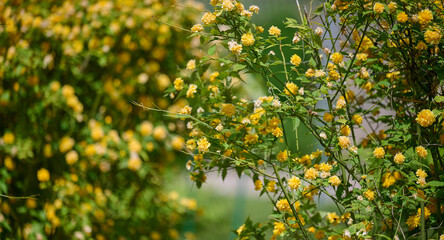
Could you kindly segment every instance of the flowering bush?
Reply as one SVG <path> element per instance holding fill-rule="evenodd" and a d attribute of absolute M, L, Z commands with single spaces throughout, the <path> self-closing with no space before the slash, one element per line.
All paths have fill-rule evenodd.
<path fill-rule="evenodd" d="M 275 209 L 268 222 L 255 224 L 248 220 L 236 232 L 239 239 L 263 239 L 267 231 L 272 233 L 272 239 L 405 239 L 414 237 L 443 239 L 444 186 L 443 157 L 444 153 L 443 80 L 443 6 L 441 1 L 413 1 L 397 0 L 389 1 L 347 0 L 325 1 L 311 14 L 298 4 L 300 20 L 286 18 L 285 26 L 296 31 L 293 36 L 284 36 L 277 26 L 262 27 L 252 22 L 250 17 L 260 11 L 258 6 L 245 7 L 239 0 L 211 0 L 214 11 L 204 13 L 202 23 L 192 26 L 193 35 L 208 46 L 208 55 L 190 60 L 187 67 L 166 91 L 177 99 L 185 99 L 189 102 L 175 116 L 185 120 L 190 130 L 186 140 L 186 150 L 194 156 L 188 163 L 192 180 L 199 186 L 206 181 L 206 171 L 217 170 L 224 179 L 228 170 L 233 169 L 239 173 L 250 176 L 257 191 L 268 196 Z M 255 73 L 270 94 L 256 99 L 245 99 L 235 89 L 242 88 L 244 73 Z M 302 123 L 316 139 L 320 149 L 312 153 L 303 152 L 299 145 L 302 137 L 297 134 Z M 317 200 L 322 196 L 329 199 L 337 208 L 330 212 L 321 211 Z M 290 144 L 296 137 L 296 147 Z"/>
<path fill-rule="evenodd" d="M 174 1 L 0 1 L 0 163 L 0 236 L 10 239 L 138 239 L 143 236 L 153 239 L 174 239 L 179 237 L 178 227 L 184 217 L 193 217 L 197 203 L 192 199 L 179 197 L 177 193 L 168 193 L 162 188 L 165 169 L 175 161 L 176 155 L 184 143 L 184 139 L 176 134 L 186 128 L 175 121 L 163 120 L 159 114 L 146 112 L 132 105 L 131 100 L 173 111 L 183 106 L 183 101 L 173 102 L 162 95 L 176 72 L 176 64 L 189 58 L 192 47 L 185 34 L 158 22 L 153 17 L 176 24 L 191 25 L 196 15 L 188 11 L 191 4 L 196 8 L 202 8 L 191 1 L 177 7 Z"/>

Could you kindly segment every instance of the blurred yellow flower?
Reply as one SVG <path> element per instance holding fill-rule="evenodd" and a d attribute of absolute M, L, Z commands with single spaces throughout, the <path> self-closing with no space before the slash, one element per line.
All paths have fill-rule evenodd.
<path fill-rule="evenodd" d="M 48 170 L 44 168 L 42 168 L 37 171 L 37 177 L 38 181 L 42 182 L 46 182 L 50 180 L 50 174 Z"/>

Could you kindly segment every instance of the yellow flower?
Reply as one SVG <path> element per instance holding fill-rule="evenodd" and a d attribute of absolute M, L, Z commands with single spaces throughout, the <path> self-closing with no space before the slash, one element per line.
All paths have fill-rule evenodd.
<path fill-rule="evenodd" d="M 420 176 L 417 180 L 417 184 L 418 184 L 422 187 L 423 187 L 427 184 L 425 178 L 421 177 Z"/>
<path fill-rule="evenodd" d="M 192 106 L 191 108 L 189 105 L 187 105 L 185 106 L 179 110 L 179 113 L 185 115 L 190 115 L 192 110 Z"/>
<path fill-rule="evenodd" d="M 398 164 L 402 164 L 405 160 L 405 156 L 401 153 L 397 153 L 394 157 L 394 162 Z"/>
<path fill-rule="evenodd" d="M 37 171 L 37 177 L 38 181 L 42 182 L 46 182 L 50 180 L 50 174 L 48 170 L 44 168 L 42 168 Z"/>
<path fill-rule="evenodd" d="M 229 43 L 228 41 L 228 47 L 231 52 L 232 53 L 236 55 L 240 55 L 240 54 L 242 50 L 242 46 L 243 45 L 239 44 L 233 40 L 232 39 Z"/>
<path fill-rule="evenodd" d="M 304 179 L 305 178 L 308 180 L 314 180 L 319 176 L 319 172 L 314 168 L 313 167 L 308 169 L 307 169 L 304 175 Z"/>
<path fill-rule="evenodd" d="M 291 217 L 287 218 L 287 221 L 289 225 L 293 228 L 300 228 L 300 226 L 295 217 Z M 305 225 L 305 220 L 302 215 L 298 214 L 299 219 L 301 224 L 304 225 Z M 290 221 L 294 221 L 296 223 L 291 224 Z"/>
<path fill-rule="evenodd" d="M 375 192 L 369 189 L 366 191 L 365 191 L 363 195 L 370 201 L 374 200 L 375 196 Z"/>
<path fill-rule="evenodd" d="M 257 33 L 262 33 L 264 30 L 265 29 L 261 26 L 257 26 L 256 29 Z"/>
<path fill-rule="evenodd" d="M 300 178 L 299 178 L 295 176 L 294 176 L 288 180 L 288 186 L 292 189 L 298 189 L 301 183 L 301 182 Z"/>
<path fill-rule="evenodd" d="M 5 158 L 4 161 L 4 165 L 6 168 L 6 169 L 10 170 L 14 170 L 15 166 L 15 165 L 11 157 L 10 158 L 9 156 Z"/>
<path fill-rule="evenodd" d="M 128 144 L 129 151 L 131 152 L 135 152 L 137 153 L 141 151 L 142 150 L 142 146 L 139 141 L 135 139 L 131 139 Z"/>
<path fill-rule="evenodd" d="M 258 139 L 258 135 L 256 134 L 247 134 L 244 139 L 245 144 L 253 144 L 257 143 Z"/>
<path fill-rule="evenodd" d="M 284 89 L 285 94 L 290 95 L 295 95 L 297 94 L 299 89 L 297 85 L 292 82 L 288 82 L 287 81 L 286 86 Z"/>
<path fill-rule="evenodd" d="M 435 45 L 439 44 L 439 42 L 441 38 L 442 37 L 440 32 L 438 31 L 440 30 L 435 31 L 431 30 L 427 30 L 424 34 L 425 41 L 430 44 L 434 44 Z"/>
<path fill-rule="evenodd" d="M 327 214 L 326 218 L 330 224 L 336 225 L 340 223 L 340 217 L 335 213 L 337 212 L 331 212 L 327 213 Z"/>
<path fill-rule="evenodd" d="M 5 144 L 10 144 L 14 143 L 15 139 L 15 137 L 13 133 L 7 132 L 3 135 L 3 140 Z"/>
<path fill-rule="evenodd" d="M 270 35 L 279 36 L 281 35 L 281 30 L 278 28 L 274 26 L 272 26 L 268 31 Z"/>
<path fill-rule="evenodd" d="M 142 136 L 148 136 L 152 134 L 153 128 L 153 124 L 151 122 L 147 121 L 143 121 L 140 126 L 140 132 Z"/>
<path fill-rule="evenodd" d="M 333 120 L 334 116 L 333 115 L 329 113 L 325 113 L 323 117 L 323 120 L 327 122 L 331 122 Z"/>
<path fill-rule="evenodd" d="M 400 12 L 397 16 L 397 21 L 401 23 L 403 23 L 407 21 L 408 19 L 408 15 L 404 12 Z"/>
<path fill-rule="evenodd" d="M 153 136 L 155 140 L 160 141 L 166 138 L 168 133 L 167 134 L 167 129 L 166 131 L 165 127 L 162 126 L 158 126 L 154 128 L 153 132 Z"/>
<path fill-rule="evenodd" d="M 280 211 L 285 212 L 285 211 L 290 212 L 291 210 L 290 204 L 289 204 L 287 199 L 283 199 L 279 200 L 276 204 L 277 209 Z"/>
<path fill-rule="evenodd" d="M 342 109 L 346 106 L 346 102 L 343 96 L 339 97 L 339 98 L 336 103 L 336 110 L 338 110 Z"/>
<path fill-rule="evenodd" d="M 64 137 L 60 140 L 59 151 L 63 153 L 68 151 L 71 150 L 74 145 L 74 143 L 75 143 L 73 139 L 68 137 Z"/>
<path fill-rule="evenodd" d="M 276 187 L 275 189 L 276 182 L 274 181 L 269 181 L 267 185 L 266 190 L 270 192 L 274 192 L 276 191 Z"/>
<path fill-rule="evenodd" d="M 399 172 L 395 171 L 396 172 L 388 172 L 383 175 L 382 180 L 383 184 L 381 185 L 385 188 L 387 188 L 395 184 L 396 181 L 401 178 L 401 176 Z"/>
<path fill-rule="evenodd" d="M 223 0 L 222 5 L 222 9 L 225 11 L 232 11 L 235 7 L 231 0 Z"/>
<path fill-rule="evenodd" d="M 74 150 L 72 150 L 68 152 L 65 157 L 66 162 L 68 165 L 72 165 L 77 162 L 79 158 L 78 153 Z"/>
<path fill-rule="evenodd" d="M 283 132 L 281 128 L 277 127 L 273 129 L 272 134 L 273 136 L 277 137 L 281 137 L 283 136 Z"/>
<path fill-rule="evenodd" d="M 429 23 L 433 20 L 433 16 L 432 12 L 428 9 L 427 9 L 420 11 L 418 14 L 418 21 L 421 25 L 425 25 Z"/>
<path fill-rule="evenodd" d="M 184 147 L 185 143 L 185 139 L 181 137 L 177 136 L 176 136 L 172 139 L 171 144 L 172 148 L 177 151 L 180 150 Z"/>
<path fill-rule="evenodd" d="M 420 51 L 426 50 L 428 48 L 426 44 L 422 41 L 420 41 L 415 48 Z"/>
<path fill-rule="evenodd" d="M 204 29 L 201 24 L 195 24 L 191 29 L 192 32 L 202 32 Z"/>
<path fill-rule="evenodd" d="M 314 76 L 315 72 L 314 69 L 310 68 L 305 72 L 305 76 L 309 78 Z"/>
<path fill-rule="evenodd" d="M 368 55 L 367 53 L 358 53 L 356 56 L 356 58 L 357 60 L 362 62 L 367 61 Z"/>
<path fill-rule="evenodd" d="M 384 5 L 378 2 L 374 4 L 373 10 L 377 13 L 382 13 L 384 10 Z"/>
<path fill-rule="evenodd" d="M 350 146 L 350 139 L 348 137 L 344 136 L 341 136 L 337 139 L 339 140 L 338 144 L 342 149 L 346 148 Z"/>
<path fill-rule="evenodd" d="M 388 7 L 390 11 L 390 12 L 394 12 L 396 10 L 397 6 L 398 5 L 394 2 L 390 2 L 388 5 Z"/>
<path fill-rule="evenodd" d="M 341 53 L 337 52 L 336 52 L 332 54 L 331 54 L 330 58 L 332 59 L 333 63 L 338 64 L 340 64 L 343 60 L 343 55 Z"/>
<path fill-rule="evenodd" d="M 373 153 L 374 156 L 378 159 L 379 159 L 383 158 L 385 154 L 385 150 L 381 147 L 379 147 L 375 149 Z"/>
<path fill-rule="evenodd" d="M 341 181 L 338 176 L 334 175 L 330 177 L 328 182 L 333 186 L 339 186 L 341 183 Z"/>
<path fill-rule="evenodd" d="M 426 149 L 422 146 L 417 146 L 415 149 L 416 152 L 418 156 L 424 159 L 427 157 L 428 153 Z"/>
<path fill-rule="evenodd" d="M 288 151 L 286 150 L 282 151 L 280 151 L 277 156 L 277 158 L 279 162 L 283 162 L 287 160 L 288 158 Z"/>
<path fill-rule="evenodd" d="M 255 188 L 256 191 L 262 190 L 262 187 L 263 185 L 261 180 L 257 180 L 254 182 Z"/>
<path fill-rule="evenodd" d="M 254 37 L 252 33 L 246 33 L 242 35 L 241 40 L 242 45 L 247 46 L 251 46 L 253 45 L 255 41 Z"/>
<path fill-rule="evenodd" d="M 430 217 L 431 213 L 429 209 L 426 207 L 424 207 L 424 217 L 426 220 Z M 421 216 L 421 208 L 418 208 L 417 213 L 418 216 Z"/>
<path fill-rule="evenodd" d="M 182 90 L 183 89 L 184 81 L 183 82 L 182 78 L 176 78 L 174 82 L 174 88 L 178 91 Z"/>
<path fill-rule="evenodd" d="M 188 70 L 194 70 L 196 66 L 196 63 L 194 59 L 193 59 L 191 61 L 190 59 L 187 63 L 186 68 Z"/>
<path fill-rule="evenodd" d="M 209 148 L 211 145 L 207 139 L 208 138 L 204 137 L 200 139 L 197 142 L 197 148 L 199 151 L 200 152 L 206 152 L 210 149 Z"/>
<path fill-rule="evenodd" d="M 187 99 L 188 98 L 194 98 L 194 95 L 197 91 L 197 85 L 193 84 L 190 84 L 186 94 Z"/>
<path fill-rule="evenodd" d="M 357 125 L 361 125 L 363 121 L 363 119 L 361 115 L 357 114 L 355 114 L 352 118 L 352 119 Z"/>
<path fill-rule="evenodd" d="M 321 171 L 326 172 L 330 172 L 332 168 L 333 167 L 329 164 L 324 162 L 318 165 L 315 165 L 316 168 Z"/>
<path fill-rule="evenodd" d="M 235 115 L 236 113 L 236 107 L 232 104 L 222 104 L 222 106 L 220 112 L 223 115 L 230 117 Z"/>
<path fill-rule="evenodd" d="M 415 119 L 419 125 L 420 124 L 423 127 L 427 127 L 431 125 L 435 122 L 435 117 L 433 113 L 433 112 L 428 109 L 424 109 L 418 114 L 416 119 Z"/>
<path fill-rule="evenodd" d="M 416 172 L 416 176 L 420 178 L 426 178 L 428 175 L 424 170 L 420 169 L 419 168 Z"/>
<path fill-rule="evenodd" d="M 421 217 L 416 214 L 417 215 L 412 215 L 407 219 L 406 224 L 408 225 L 408 229 L 411 230 L 412 230 L 420 225 Z"/>
<path fill-rule="evenodd" d="M 347 125 L 342 125 L 340 131 L 341 135 L 345 136 L 349 136 L 351 134 L 351 130 L 349 126 Z"/>
<path fill-rule="evenodd" d="M 141 168 L 142 163 L 141 159 L 139 157 L 135 156 L 133 157 L 131 157 L 128 161 L 128 169 L 133 170 L 131 171 L 136 171 Z"/>
<path fill-rule="evenodd" d="M 300 163 L 307 166 L 311 165 L 311 159 L 309 155 L 307 154 L 302 157 L 298 159 L 297 159 L 299 163 Z"/>
<path fill-rule="evenodd" d="M 258 13 L 260 9 L 257 5 L 252 5 L 249 7 L 249 11 L 253 12 L 254 13 L 258 14 Z"/>
<path fill-rule="evenodd" d="M 243 225 L 239 227 L 236 231 L 237 235 L 240 235 L 245 229 L 245 224 L 243 224 Z"/>
<path fill-rule="evenodd" d="M 280 222 L 274 222 L 273 236 L 278 236 L 286 230 L 285 225 L 284 223 Z"/>
<path fill-rule="evenodd" d="M 301 58 L 296 54 L 292 55 L 292 56 L 290 60 L 291 63 L 297 67 L 301 64 Z"/>
<path fill-rule="evenodd" d="M 203 24 L 207 25 L 212 24 L 216 22 L 216 15 L 214 15 L 211 13 L 205 13 L 202 17 L 201 21 L 202 21 Z"/>
<path fill-rule="evenodd" d="M 196 147 L 196 143 L 194 139 L 190 139 L 186 141 L 186 148 L 190 150 L 194 150 Z"/>

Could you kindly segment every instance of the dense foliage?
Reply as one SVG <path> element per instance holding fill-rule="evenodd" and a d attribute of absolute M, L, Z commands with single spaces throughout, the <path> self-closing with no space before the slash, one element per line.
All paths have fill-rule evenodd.
<path fill-rule="evenodd" d="M 159 20 L 190 27 L 200 6 L 192 2 L 175 5 L 176 1 L 153 0 L 143 1 L 95 1 L 40 1 L 2 0 L 0 4 L 0 186 L 0 235 L 9 239 L 138 239 L 177 239 L 182 228 L 180 224 L 184 217 L 193 217 L 197 202 L 165 191 L 163 180 L 165 169 L 174 162 L 185 140 L 176 134 L 186 128 L 175 121 L 165 120 L 160 114 L 144 111 L 130 103 L 134 101 L 174 111 L 184 105 L 181 101 L 173 103 L 169 97 L 162 96 L 162 92 L 168 87 L 179 65 L 190 56 L 192 46 L 184 33 L 159 22 Z"/>
<path fill-rule="evenodd" d="M 177 98 L 185 98 L 189 103 L 175 115 L 185 120 L 190 132 L 185 146 L 193 158 L 189 163 L 191 178 L 199 186 L 205 182 L 207 171 L 218 170 L 224 179 L 230 168 L 251 177 L 257 191 L 268 196 L 275 209 L 268 222 L 255 224 L 248 220 L 236 232 L 238 239 L 263 239 L 267 231 L 272 232 L 272 239 L 380 239 L 443 238 L 444 171 L 443 167 L 444 143 L 443 90 L 444 74 L 443 29 L 444 11 L 442 1 L 415 1 L 395 0 L 391 1 L 347 0 L 325 1 L 312 13 L 299 5 L 300 20 L 286 19 L 286 26 L 296 32 L 291 36 L 283 36 L 281 30 L 276 26 L 259 27 L 251 21 L 251 16 L 260 12 L 256 5 L 247 7 L 237 0 L 211 0 L 214 11 L 202 15 L 202 23 L 192 26 L 193 34 L 208 46 L 208 55 L 188 61 L 187 67 L 167 91 Z M 244 73 L 254 73 L 269 90 L 269 94 L 258 99 L 244 99 L 236 95 L 235 88 L 249 87 L 241 84 Z M 305 139 L 297 133 L 303 124 L 316 139 L 320 150 L 310 153 L 302 152 L 300 146 Z M 338 209 L 329 212 L 321 211 L 317 198 L 329 198 Z M 289 144 L 294 137 L 298 140 L 295 146 Z"/>

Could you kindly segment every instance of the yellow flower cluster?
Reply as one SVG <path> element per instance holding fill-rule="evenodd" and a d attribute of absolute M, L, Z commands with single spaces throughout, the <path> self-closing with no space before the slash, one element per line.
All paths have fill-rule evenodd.
<path fill-rule="evenodd" d="M 405 156 L 401 153 L 397 153 L 394 157 L 394 162 L 398 164 L 402 164 L 405 160 Z"/>
<path fill-rule="evenodd" d="M 252 33 L 246 33 L 241 36 L 241 42 L 243 46 L 251 46 L 253 45 L 255 41 L 254 37 Z M 230 50 L 231 52 L 231 49 Z"/>
<path fill-rule="evenodd" d="M 277 37 L 281 35 L 281 30 L 278 28 L 274 26 L 272 26 L 268 31 L 269 34 L 274 36 L 278 36 Z"/>
<path fill-rule="evenodd" d="M 297 68 L 301 63 L 301 58 L 296 54 L 292 55 L 292 56 L 290 60 L 291 64 L 295 65 Z"/>
<path fill-rule="evenodd" d="M 376 2 L 374 5 L 373 10 L 377 13 L 382 13 L 384 10 L 384 5 L 382 3 Z"/>
<path fill-rule="evenodd" d="M 385 155 L 385 151 L 382 147 L 378 147 L 377 149 L 376 147 L 373 153 L 374 156 L 378 159 L 380 159 L 384 157 Z"/>
<path fill-rule="evenodd" d="M 418 21 L 421 25 L 425 25 L 429 23 L 433 20 L 433 16 L 432 12 L 428 9 L 427 9 L 420 11 L 418 14 Z"/>
<path fill-rule="evenodd" d="M 281 199 L 277 201 L 276 206 L 279 211 L 286 212 L 291 212 L 291 208 L 289 203 L 287 199 Z"/>
<path fill-rule="evenodd" d="M 294 176 L 288 180 L 288 185 L 291 189 L 295 190 L 293 189 L 298 189 L 301 183 L 301 181 L 299 177 Z"/>
<path fill-rule="evenodd" d="M 337 64 L 341 64 L 339 63 L 343 62 L 343 55 L 341 53 L 337 52 L 336 52 L 332 54 L 331 54 L 330 58 L 332 59 L 333 63 Z"/>
<path fill-rule="evenodd" d="M 368 199 L 369 201 L 373 201 L 375 198 L 375 192 L 372 190 L 369 189 L 367 190 L 363 193 L 364 197 Z"/>
<path fill-rule="evenodd" d="M 417 123 L 423 127 L 428 127 L 432 125 L 435 121 L 435 116 L 432 111 L 428 109 L 425 109 L 418 113 L 417 118 L 415 119 Z"/>
<path fill-rule="evenodd" d="M 277 160 L 280 162 L 285 162 L 288 158 L 288 151 L 286 150 L 282 151 L 280 151 L 277 155 Z"/>
<path fill-rule="evenodd" d="M 299 90 L 298 86 L 292 82 L 287 82 L 284 89 L 285 94 L 290 95 L 297 95 L 297 94 Z"/>

